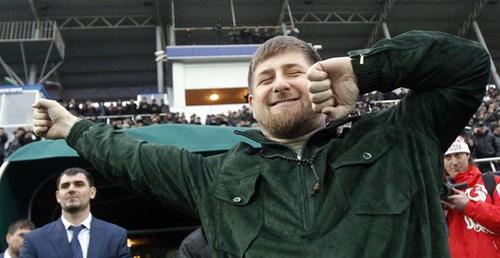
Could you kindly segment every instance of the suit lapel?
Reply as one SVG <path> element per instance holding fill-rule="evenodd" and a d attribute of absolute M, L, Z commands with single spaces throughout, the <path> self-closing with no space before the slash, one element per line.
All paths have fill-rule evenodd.
<path fill-rule="evenodd" d="M 55 251 L 59 256 L 59 257 L 63 258 L 72 257 L 73 255 L 68 240 L 66 231 L 62 222 L 60 218 L 59 220 L 55 221 L 53 225 L 53 227 L 51 231 L 52 233 L 48 236 Z"/>
<path fill-rule="evenodd" d="M 99 257 L 100 251 L 103 244 L 104 238 L 102 230 L 102 225 L 99 220 L 94 217 L 93 216 L 91 222 L 90 235 L 90 239 L 89 244 L 88 253 L 87 257 Z"/>

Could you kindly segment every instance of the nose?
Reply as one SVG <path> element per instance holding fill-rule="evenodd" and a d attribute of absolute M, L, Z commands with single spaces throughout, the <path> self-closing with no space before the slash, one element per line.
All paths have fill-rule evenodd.
<path fill-rule="evenodd" d="M 279 93 L 290 89 L 290 85 L 286 77 L 282 74 L 277 74 L 274 82 L 273 89 L 273 93 Z"/>
<path fill-rule="evenodd" d="M 75 185 L 74 184 L 70 184 L 68 188 L 69 193 L 70 192 L 74 192 L 75 190 Z"/>

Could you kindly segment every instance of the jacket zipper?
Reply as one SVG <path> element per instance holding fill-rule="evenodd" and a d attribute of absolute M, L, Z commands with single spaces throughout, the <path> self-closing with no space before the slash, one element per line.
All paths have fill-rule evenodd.
<path fill-rule="evenodd" d="M 311 225 L 310 219 L 312 211 L 309 206 L 309 193 L 312 197 L 316 193 L 320 191 L 320 180 L 314 166 L 314 160 L 319 152 L 319 150 L 312 155 L 310 159 L 302 159 L 301 154 L 297 154 L 297 158 L 296 159 L 286 156 L 278 154 L 274 154 L 269 156 L 266 156 L 261 153 L 261 155 L 267 158 L 279 158 L 285 160 L 296 162 L 299 167 L 298 173 L 299 179 L 301 183 L 300 186 L 302 193 L 303 226 L 305 230 L 310 230 L 310 223 Z M 302 174 L 300 168 L 302 164 L 307 164 L 311 169 L 314 175 L 316 182 L 311 192 L 308 192 L 304 186 Z"/>

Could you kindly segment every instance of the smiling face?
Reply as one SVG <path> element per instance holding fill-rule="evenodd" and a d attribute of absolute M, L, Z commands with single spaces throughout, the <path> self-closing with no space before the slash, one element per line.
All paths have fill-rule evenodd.
<path fill-rule="evenodd" d="M 86 177 L 83 173 L 78 173 L 74 175 L 63 175 L 60 180 L 56 194 L 57 201 L 61 206 L 63 212 L 72 213 L 76 213 L 84 211 L 90 211 L 90 200 L 95 198 L 96 192 L 96 188 L 89 185 L 89 182 Z"/>
<path fill-rule="evenodd" d="M 325 116 L 314 112 L 308 95 L 307 86 L 308 81 L 306 75 L 307 70 L 313 64 L 301 52 L 289 52 L 276 55 L 269 58 L 257 65 L 253 74 L 252 93 L 249 97 L 249 102 L 253 110 L 253 115 L 259 124 L 264 134 L 271 137 L 285 139 L 291 139 L 300 137 L 324 126 L 325 120 Z"/>
<path fill-rule="evenodd" d="M 455 178 L 457 174 L 462 173 L 463 173 L 467 170 L 469 163 L 469 154 L 465 153 L 455 153 L 453 154 L 449 154 L 444 156 L 444 163 L 445 169 L 448 175 L 453 179 Z"/>

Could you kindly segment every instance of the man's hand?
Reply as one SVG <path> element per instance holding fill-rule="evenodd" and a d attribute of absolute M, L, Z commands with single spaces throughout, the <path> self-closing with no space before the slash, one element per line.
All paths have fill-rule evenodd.
<path fill-rule="evenodd" d="M 320 112 L 326 114 L 331 120 L 335 120 L 343 118 L 350 114 L 354 110 L 359 92 L 355 75 L 351 63 L 350 57 L 341 57 L 339 58 L 333 58 L 322 61 L 315 64 L 308 70 L 307 75 L 309 80 L 308 87 L 310 99 L 312 103 L 312 107 L 315 112 Z"/>
<path fill-rule="evenodd" d="M 446 207 L 453 210 L 464 211 L 466 205 L 469 201 L 469 199 L 466 195 L 465 192 L 453 188 L 453 191 L 457 194 L 449 196 L 446 200 L 447 201 L 442 201 L 445 207 Z"/>
<path fill-rule="evenodd" d="M 64 138 L 71 128 L 79 119 L 73 115 L 57 102 L 51 100 L 41 99 L 37 101 L 32 105 L 33 109 L 34 107 L 33 116 L 34 131 L 37 135 L 46 137 L 50 139 L 57 139 Z"/>

